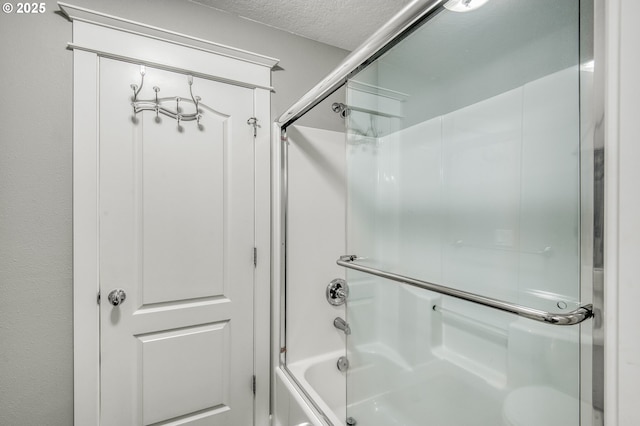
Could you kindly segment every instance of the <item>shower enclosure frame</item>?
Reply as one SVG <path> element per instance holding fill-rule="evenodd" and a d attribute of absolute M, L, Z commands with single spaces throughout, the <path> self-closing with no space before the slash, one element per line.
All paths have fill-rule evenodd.
<path fill-rule="evenodd" d="M 581 20 L 580 37 L 580 64 L 588 56 L 596 65 L 593 70 L 593 80 L 588 86 L 580 79 L 580 93 L 587 89 L 593 93 L 591 102 L 580 96 L 580 152 L 580 225 L 581 301 L 592 309 L 593 318 L 582 323 L 581 336 L 591 340 L 591 351 L 580 351 L 581 416 L 590 416 L 592 426 L 604 425 L 604 396 L 605 392 L 604 369 L 604 253 L 604 132 L 601 126 L 604 118 L 605 92 L 604 62 L 606 55 L 604 44 L 605 0 L 581 0 L 580 7 L 581 13 L 585 4 L 593 4 L 593 22 L 587 23 L 591 28 L 585 31 Z M 272 137 L 272 214 L 273 220 L 272 243 L 272 276 L 273 280 L 272 307 L 272 356 L 273 374 L 278 369 L 282 370 L 306 401 L 327 424 L 332 424 L 322 411 L 287 368 L 286 361 L 286 289 L 288 189 L 288 148 L 287 127 L 343 86 L 353 77 L 419 27 L 440 10 L 448 0 L 414 0 L 403 9 L 347 57 L 327 76 L 274 121 Z M 272 395 L 275 395 L 275 377 L 272 381 Z M 584 399 L 585 392 L 591 392 L 591 398 Z M 584 123 L 591 123 L 589 128 L 584 127 Z"/>

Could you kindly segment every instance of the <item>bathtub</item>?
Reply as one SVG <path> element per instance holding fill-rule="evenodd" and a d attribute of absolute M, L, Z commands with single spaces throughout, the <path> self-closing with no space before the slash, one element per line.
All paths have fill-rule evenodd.
<path fill-rule="evenodd" d="M 397 349 L 378 342 L 359 345 L 356 351 L 348 354 L 350 365 L 348 373 L 339 372 L 336 365 L 338 358 L 346 351 L 334 351 L 279 367 L 276 376 L 279 398 L 275 426 L 322 426 L 327 425 L 344 426 L 346 417 L 352 417 L 361 425 L 416 425 L 427 424 L 454 426 L 505 426 L 534 424 L 529 419 L 548 426 L 578 424 L 579 402 L 569 389 L 562 388 L 569 378 L 564 376 L 568 364 L 556 355 L 563 352 L 561 345 L 576 345 L 557 333 L 563 329 L 533 325 L 527 320 L 518 319 L 510 323 L 502 336 L 494 336 L 494 346 L 511 341 L 511 348 L 503 353 L 504 372 L 488 368 L 481 353 L 476 360 L 461 356 L 457 346 L 440 345 L 433 348 L 432 356 L 417 363 L 408 361 Z M 555 372 L 551 378 L 545 378 L 542 370 L 518 364 L 531 358 L 531 362 L 540 363 L 540 357 L 547 357 L 550 365 L 543 370 Z M 522 357 L 508 354 L 513 350 L 518 351 L 523 340 L 530 342 L 524 346 L 530 356 Z M 526 373 L 526 377 L 522 377 L 508 368 L 515 368 Z M 456 327 L 467 326 L 457 320 L 451 323 Z M 540 348 L 537 355 L 529 351 L 532 346 Z M 494 347 L 488 347 L 494 355 L 498 354 Z M 495 330 L 489 329 L 483 332 L 497 334 Z M 471 329 L 475 334 L 482 331 Z M 463 336 L 453 335 L 457 340 Z"/>
<path fill-rule="evenodd" d="M 337 359 L 344 354 L 344 350 L 325 354 L 280 367 L 277 372 L 279 380 L 284 383 L 291 399 L 292 408 L 289 423 L 282 423 L 282 426 L 299 425 L 305 422 L 319 426 L 330 424 L 337 426 L 345 425 L 346 413 L 346 373 L 340 372 L 337 368 Z"/>
<path fill-rule="evenodd" d="M 464 425 L 499 425 L 502 401 L 506 391 L 491 385 L 479 377 L 447 361 L 435 358 L 424 365 L 413 367 L 394 359 L 391 349 L 375 345 L 361 348 L 349 371 L 349 404 L 347 409 L 346 374 L 339 371 L 336 366 L 337 359 L 345 352 L 334 352 L 295 363 L 287 367 L 281 367 L 277 373 L 281 393 L 286 390 L 289 398 L 288 407 L 283 407 L 277 426 L 326 425 L 344 426 L 347 413 L 362 425 L 416 425 L 428 418 L 433 424 Z M 478 410 L 455 410 L 459 404 L 483 408 Z M 282 411 L 288 411 L 288 415 L 282 416 Z M 437 403 L 425 404 L 426 400 Z M 454 401 L 450 395 L 457 395 Z"/>

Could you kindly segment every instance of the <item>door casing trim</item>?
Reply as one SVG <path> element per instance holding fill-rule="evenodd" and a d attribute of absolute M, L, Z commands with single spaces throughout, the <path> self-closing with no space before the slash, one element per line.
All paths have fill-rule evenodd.
<path fill-rule="evenodd" d="M 128 61 L 251 88 L 254 94 L 254 117 L 264 126 L 255 139 L 255 246 L 259 255 L 254 274 L 254 371 L 256 378 L 256 389 L 254 403 L 254 425 L 269 425 L 270 397 L 270 315 L 271 233 L 270 172 L 271 150 L 269 126 L 270 116 L 271 68 L 277 63 L 275 59 L 194 38 L 60 3 L 60 7 L 73 24 L 73 41 L 69 46 L 83 46 L 73 50 L 73 264 L 74 425 L 100 425 L 100 339 L 98 294 L 99 290 L 99 173 L 99 133 L 98 108 L 99 58 L 120 56 Z M 171 51 L 170 55 L 151 56 L 164 42 Z M 85 18 L 75 18 L 70 10 L 80 10 Z M 85 16 L 93 16 L 93 22 Z"/>

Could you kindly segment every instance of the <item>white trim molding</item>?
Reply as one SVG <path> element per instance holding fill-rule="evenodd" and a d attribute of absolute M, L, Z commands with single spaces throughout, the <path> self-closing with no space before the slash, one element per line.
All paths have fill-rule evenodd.
<path fill-rule="evenodd" d="M 255 88 L 267 88 L 272 91 L 270 70 L 278 63 L 277 59 L 147 25 L 93 11 L 64 3 L 58 3 L 62 13 L 73 23 L 73 41 L 67 45 L 71 50 L 85 50 L 102 56 L 191 74 L 195 76 L 214 79 L 222 82 Z M 263 72 L 256 72 L 256 67 L 263 68 Z M 137 43 L 129 43 L 133 36 Z"/>
<path fill-rule="evenodd" d="M 640 412 L 637 406 L 637 397 L 640 390 L 640 340 L 638 333 L 640 318 L 637 313 L 637 302 L 640 297 L 640 286 L 638 282 L 640 273 L 640 199 L 637 186 L 640 179 L 640 147 L 637 136 L 640 131 L 640 124 L 637 119 L 637 100 L 640 93 L 640 83 L 637 77 L 637 71 L 640 66 L 640 54 L 637 45 L 640 38 L 640 27 L 636 24 L 640 18 L 640 3 L 636 0 L 605 0 L 606 30 L 605 38 L 607 57 L 605 63 L 606 70 L 605 171 L 605 343 L 605 425 L 620 426 L 640 424 Z"/>
<path fill-rule="evenodd" d="M 86 114 L 97 109 L 98 62 L 96 55 L 79 51 L 74 53 L 74 92 L 73 101 L 74 115 L 73 138 L 73 311 L 74 366 L 74 424 L 79 425 L 99 425 L 99 397 L 100 381 L 99 358 L 100 354 L 99 317 L 99 308 L 97 297 L 99 291 L 98 212 L 98 127 L 97 114 Z"/>
<path fill-rule="evenodd" d="M 256 248 L 254 288 L 254 371 L 257 377 L 254 407 L 254 425 L 265 426 L 269 425 L 268 413 L 270 412 L 270 374 L 271 324 L 270 320 L 271 298 L 271 175 L 270 91 L 257 88 L 254 92 L 254 102 L 258 127 L 258 131 L 255 140 L 255 151 L 254 155 L 255 167 L 255 240 Z"/>
<path fill-rule="evenodd" d="M 278 63 L 276 59 L 91 11 L 59 2 L 60 9 L 73 25 L 73 41 L 68 44 L 74 53 L 73 114 L 73 210 L 74 376 L 74 425 L 100 425 L 100 339 L 98 294 L 99 290 L 99 221 L 98 217 L 99 157 L 99 58 L 109 58 L 155 67 L 254 89 L 254 114 L 259 126 L 255 142 L 255 244 L 258 254 L 254 278 L 255 292 L 254 317 L 254 373 L 256 377 L 256 390 L 254 408 L 256 426 L 269 425 L 270 341 L 271 209 L 270 190 L 270 113 L 271 69 Z"/>

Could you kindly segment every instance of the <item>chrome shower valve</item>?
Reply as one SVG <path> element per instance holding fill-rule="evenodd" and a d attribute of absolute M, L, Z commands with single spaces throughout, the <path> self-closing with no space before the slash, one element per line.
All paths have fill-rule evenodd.
<path fill-rule="evenodd" d="M 349 289 L 347 284 L 345 280 L 340 278 L 336 278 L 329 283 L 326 290 L 326 296 L 328 303 L 334 306 L 338 306 L 344 304 L 346 300 L 349 295 Z"/>

